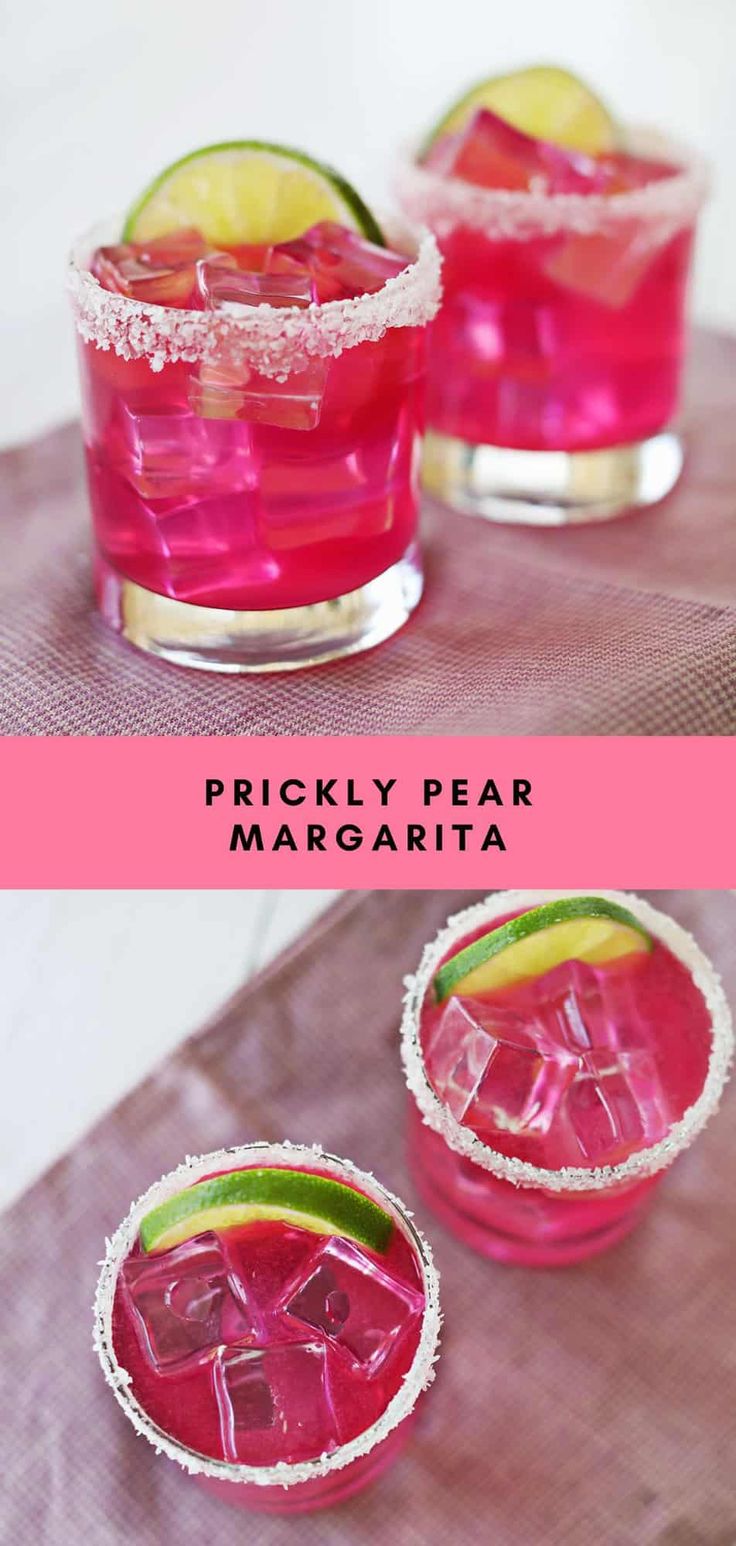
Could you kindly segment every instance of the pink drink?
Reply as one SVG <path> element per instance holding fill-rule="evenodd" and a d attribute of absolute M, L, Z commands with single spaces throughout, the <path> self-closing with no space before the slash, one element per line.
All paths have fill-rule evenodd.
<path fill-rule="evenodd" d="M 416 545 L 418 452 L 423 425 L 426 320 L 436 308 L 438 259 L 426 244 L 419 258 L 378 248 L 340 227 L 322 226 L 298 241 L 270 249 L 243 248 L 200 256 L 163 253 L 168 265 L 149 277 L 135 248 L 98 248 L 89 273 L 82 264 L 74 268 L 73 287 L 80 338 L 84 436 L 97 556 L 97 597 L 107 621 L 141 646 L 185 663 L 235 670 L 293 666 L 366 647 L 399 627 L 420 597 L 421 571 Z"/>
<path fill-rule="evenodd" d="M 276 1218 L 218 1230 L 208 1229 L 167 1250 L 145 1254 L 135 1231 L 108 1279 L 112 1300 L 108 1329 L 102 1334 L 111 1362 L 131 1375 L 127 1395 L 144 1415 L 147 1436 L 166 1435 L 166 1451 L 192 1467 L 201 1486 L 235 1505 L 270 1512 L 306 1510 L 347 1497 L 378 1475 L 403 1445 L 413 1423 L 414 1403 L 428 1372 L 425 1351 L 428 1300 L 433 1298 L 424 1246 L 404 1217 L 368 1177 L 365 1190 L 340 1166 L 340 1178 L 390 1211 L 395 1223 L 387 1245 L 380 1253 L 347 1237 L 323 1235 Z M 301 1166 L 302 1171 L 332 1177 L 338 1162 Z M 229 1172 L 197 1162 L 196 1181 Z M 263 1145 L 244 1152 L 245 1164 L 263 1165 Z M 290 1150 L 289 1169 L 304 1155 L 315 1151 Z M 400 1394 L 415 1384 L 413 1400 Z"/>
<path fill-rule="evenodd" d="M 554 523 L 613 515 L 624 507 L 662 497 L 679 472 L 680 454 L 660 437 L 677 411 L 685 338 L 685 303 L 696 215 L 703 196 L 703 172 L 692 164 L 633 156 L 585 157 L 527 138 L 487 112 L 478 114 L 463 137 L 438 142 L 423 164 L 406 168 L 401 184 L 404 207 L 436 231 L 443 257 L 443 305 L 432 330 L 429 375 L 427 476 L 430 487 L 450 501 L 498 518 Z M 569 461 L 537 463 L 513 453 L 565 452 Z M 598 457 L 594 482 L 575 453 L 612 453 Z"/>
<path fill-rule="evenodd" d="M 459 1237 L 489 1257 L 532 1265 L 568 1264 L 603 1249 L 628 1233 L 643 1212 L 660 1171 L 703 1122 L 723 1081 L 730 1043 L 729 1013 L 696 947 L 671 921 L 647 908 L 644 922 L 656 937 L 651 953 L 628 956 L 600 967 L 572 960 L 537 978 L 471 1000 L 452 996 L 438 1006 L 428 986 L 416 1004 L 419 1020 L 405 1026 L 405 1055 L 418 1105 L 411 1112 L 412 1159 L 417 1183 L 429 1204 Z M 434 954 L 432 972 L 460 948 L 546 897 L 540 896 L 521 907 L 503 908 L 503 898 L 489 899 L 484 919 L 453 931 L 453 941 Z M 714 1004 L 724 1017 L 723 1044 L 714 1063 Z"/>

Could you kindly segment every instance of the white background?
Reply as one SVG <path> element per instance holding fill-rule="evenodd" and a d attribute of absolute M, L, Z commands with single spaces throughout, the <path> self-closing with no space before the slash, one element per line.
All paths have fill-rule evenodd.
<path fill-rule="evenodd" d="M 295 937 L 337 894 L 325 891 L 297 892 L 92 891 L 88 892 L 0 892 L 0 1207 L 8 1203 L 69 1148 L 90 1125 L 136 1084 L 189 1033 L 198 1029 L 245 980 Z"/>
<path fill-rule="evenodd" d="M 190 148 L 222 138 L 263 136 L 295 143 L 337 164 L 373 199 L 386 189 L 393 149 L 433 120 L 440 109 L 473 79 L 528 62 L 562 62 L 588 78 L 623 119 L 652 122 L 699 145 L 715 162 L 716 193 L 702 228 L 695 305 L 700 317 L 732 328 L 736 323 L 736 90 L 736 0 L 477 0 L 124 0 L 68 0 L 56 6 L 5 2 L 0 37 L 0 67 L 5 77 L 0 106 L 0 130 L 4 152 L 2 206 L 5 222 L 0 254 L 2 411 L 0 439 L 6 443 L 29 436 L 76 410 L 71 328 L 63 294 L 64 256 L 71 240 L 100 217 L 124 207 L 159 169 Z"/>

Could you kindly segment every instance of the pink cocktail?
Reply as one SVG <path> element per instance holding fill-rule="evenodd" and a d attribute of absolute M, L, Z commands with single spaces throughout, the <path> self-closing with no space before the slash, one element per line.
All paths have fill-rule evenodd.
<path fill-rule="evenodd" d="M 229 671 L 287 669 L 367 648 L 385 638 L 405 621 L 421 595 L 422 573 L 417 538 L 417 478 L 424 409 L 426 324 L 437 308 L 439 261 L 432 237 L 417 245 L 406 232 L 396 237 L 397 249 L 382 248 L 328 221 L 283 244 L 213 249 L 194 229 L 137 245 L 97 233 L 80 245 L 71 265 L 72 299 L 80 342 L 84 437 L 96 548 L 98 605 L 109 624 L 140 647 L 180 663 Z"/>
<path fill-rule="evenodd" d="M 203 1488 L 237 1506 L 269 1512 L 299 1512 L 340 1501 L 373 1480 L 393 1459 L 409 1436 L 419 1395 L 431 1379 L 438 1332 L 437 1282 L 428 1249 L 395 1199 L 366 1174 L 317 1150 L 287 1145 L 255 1144 L 188 1162 L 154 1186 L 133 1209 L 112 1243 L 98 1288 L 96 1342 L 106 1375 L 134 1427 L 191 1473 Z M 307 1177 L 338 1184 L 347 1223 L 330 1227 L 295 1211 L 260 1207 L 246 1222 L 231 1210 L 205 1214 L 186 1226 L 186 1238 L 151 1245 L 145 1222 L 173 1198 L 214 1180 L 242 1186 L 279 1171 L 279 1182 Z M 367 1211 L 370 1224 L 363 1239 L 361 1219 Z M 358 1227 L 349 1224 L 357 1199 Z"/>
<path fill-rule="evenodd" d="M 442 136 L 421 158 L 404 164 L 398 187 L 403 208 L 435 231 L 443 256 L 443 304 L 431 335 L 425 480 L 429 489 L 456 507 L 495 519 L 542 524 L 609 518 L 632 506 L 650 504 L 671 490 L 682 466 L 681 448 L 671 426 L 678 407 L 685 341 L 685 306 L 695 224 L 707 184 L 702 164 L 676 146 L 630 136 L 626 151 L 599 157 L 579 155 L 520 133 L 492 113 L 478 111 L 462 134 Z"/>
<path fill-rule="evenodd" d="M 653 939 L 652 950 L 599 964 L 569 959 L 540 976 L 507 985 L 490 994 L 452 995 L 438 1004 L 433 984 L 436 970 L 456 952 L 511 919 L 563 893 L 510 893 L 491 897 L 454 918 L 427 949 L 408 996 L 403 1029 L 403 1055 L 412 1097 L 410 1139 L 414 1177 L 427 1203 L 459 1237 L 485 1255 L 504 1261 L 545 1266 L 574 1262 L 606 1248 L 625 1235 L 641 1217 L 665 1169 L 698 1132 L 718 1102 L 732 1050 L 731 1019 L 718 978 L 693 940 L 672 920 L 638 899 L 602 894 L 632 910 Z"/>

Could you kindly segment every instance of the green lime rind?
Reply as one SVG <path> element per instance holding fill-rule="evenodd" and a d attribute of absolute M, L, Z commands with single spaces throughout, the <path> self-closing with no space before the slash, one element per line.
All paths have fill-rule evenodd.
<path fill-rule="evenodd" d="M 448 960 L 440 967 L 433 980 L 434 997 L 437 1003 L 443 1003 L 460 981 L 471 972 L 508 948 L 551 926 L 576 919 L 603 918 L 616 922 L 636 931 L 644 940 L 648 949 L 653 949 L 652 937 L 634 915 L 621 905 L 596 896 L 578 896 L 570 898 L 561 898 L 528 910 L 474 941 Z"/>
<path fill-rule="evenodd" d="M 351 184 L 335 169 L 312 158 L 302 151 L 275 143 L 255 140 L 221 142 L 190 152 L 169 165 L 151 182 L 128 212 L 123 228 L 122 241 L 135 241 L 134 232 L 139 215 L 171 176 L 185 166 L 203 157 L 233 151 L 264 152 L 297 163 L 323 178 L 336 192 L 348 211 L 355 227 L 366 239 L 380 246 L 386 246 L 386 240 L 373 214 Z"/>
<path fill-rule="evenodd" d="M 301 1222 L 320 1233 L 330 1233 L 345 1236 L 380 1253 L 386 1250 L 394 1228 L 391 1216 L 368 1197 L 342 1182 L 307 1172 L 276 1168 L 250 1168 L 210 1178 L 180 1192 L 145 1215 L 140 1224 L 140 1241 L 144 1251 L 151 1252 L 168 1237 L 187 1238 L 189 1231 L 180 1231 L 191 1220 L 193 1234 L 198 1232 L 197 1219 L 223 1211 L 223 1222 L 227 1219 L 226 1210 L 254 1209 L 253 1217 L 283 1217 L 286 1221 Z M 245 1221 L 233 1216 L 233 1224 Z"/>

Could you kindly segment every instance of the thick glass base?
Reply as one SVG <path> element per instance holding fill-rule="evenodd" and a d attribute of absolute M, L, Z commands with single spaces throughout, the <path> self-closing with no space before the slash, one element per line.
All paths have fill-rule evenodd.
<path fill-rule="evenodd" d="M 296 1514 L 310 1512 L 342 1503 L 375 1481 L 394 1461 L 406 1443 L 414 1425 L 414 1412 L 368 1454 L 346 1466 L 327 1475 L 286 1488 L 282 1486 L 260 1486 L 215 1479 L 200 1475 L 192 1478 L 200 1488 L 234 1507 L 253 1512 L 273 1514 Z"/>
<path fill-rule="evenodd" d="M 274 610 L 233 611 L 189 604 L 149 591 L 120 575 L 100 556 L 96 566 L 96 588 L 99 608 L 106 622 L 136 647 L 174 663 L 194 668 L 234 674 L 295 670 L 343 657 L 374 647 L 392 635 L 405 623 L 420 600 L 424 583 L 419 546 L 413 542 L 398 562 L 362 587 L 342 596 L 304 606 Z"/>
<path fill-rule="evenodd" d="M 674 487 L 682 470 L 683 454 L 679 437 L 669 430 L 640 442 L 597 450 L 572 452 L 539 450 L 531 451 L 470 443 L 430 431 L 425 440 L 421 477 L 427 491 L 456 510 L 504 523 L 555 526 L 608 520 L 633 509 L 648 506 L 664 498 Z"/>
<path fill-rule="evenodd" d="M 413 1104 L 410 1116 L 410 1161 L 415 1184 L 424 1202 L 453 1234 L 481 1255 L 505 1263 L 535 1267 L 567 1266 L 601 1253 L 625 1237 L 639 1221 L 650 1200 L 651 1189 L 658 1183 L 658 1175 L 628 1186 L 598 1192 L 564 1194 L 511 1185 L 451 1150 L 442 1137 L 423 1124 Z"/>

